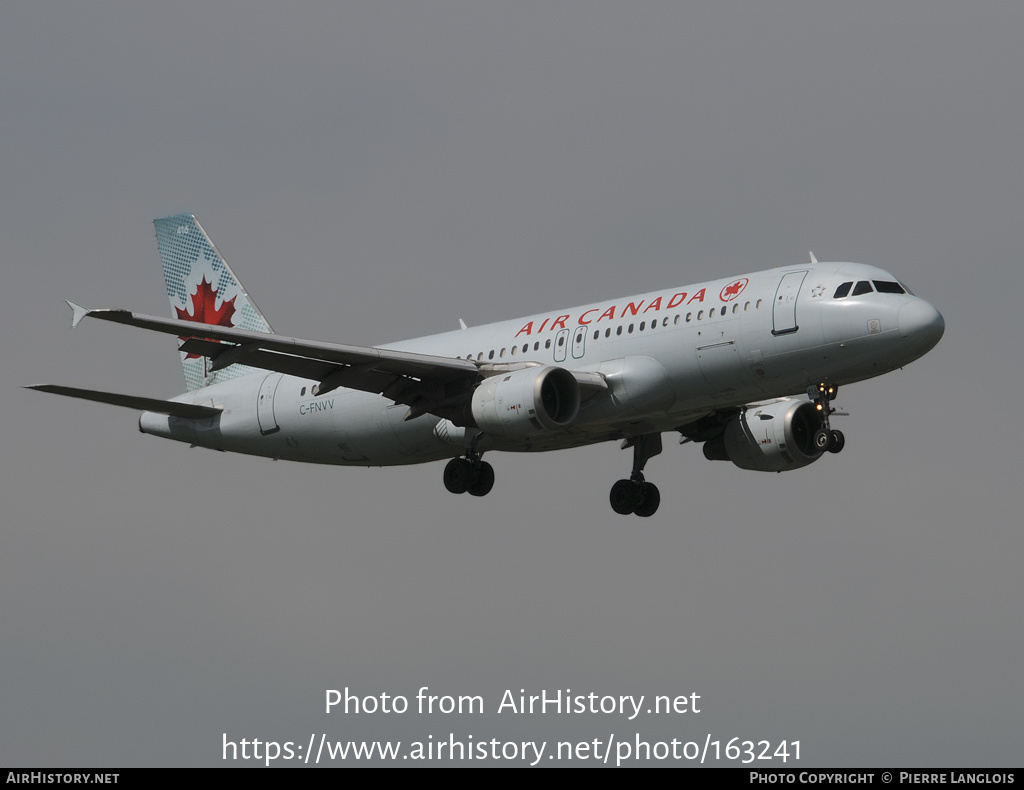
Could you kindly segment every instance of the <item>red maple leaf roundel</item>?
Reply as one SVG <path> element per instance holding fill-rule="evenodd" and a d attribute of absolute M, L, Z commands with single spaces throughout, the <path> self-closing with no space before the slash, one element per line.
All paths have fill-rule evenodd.
<path fill-rule="evenodd" d="M 234 303 L 237 295 L 229 300 L 223 301 L 219 309 L 216 306 L 217 292 L 204 276 L 195 293 L 191 295 L 192 303 L 192 313 L 175 307 L 179 320 L 189 321 L 213 325 L 230 327 L 234 326 L 231 320 L 235 311 Z M 188 353 L 185 358 L 200 358 L 199 354 Z M 188 337 L 181 337 L 185 341 Z"/>
<path fill-rule="evenodd" d="M 720 300 L 727 302 L 733 300 L 739 296 L 746 286 L 748 282 L 748 278 L 741 278 L 725 286 L 720 293 Z"/>

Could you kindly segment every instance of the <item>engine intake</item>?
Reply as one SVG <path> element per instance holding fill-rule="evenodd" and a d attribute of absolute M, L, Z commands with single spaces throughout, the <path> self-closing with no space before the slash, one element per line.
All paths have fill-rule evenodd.
<path fill-rule="evenodd" d="M 509 437 L 529 437 L 563 429 L 571 424 L 577 417 L 581 401 L 580 388 L 574 376 L 563 368 L 550 366 L 542 368 L 526 368 L 502 375 L 493 376 L 483 381 L 474 392 L 471 401 L 471 411 L 474 423 L 486 433 Z"/>
<path fill-rule="evenodd" d="M 814 445 L 814 434 L 823 424 L 822 416 L 811 402 L 787 399 L 766 405 L 746 407 L 728 420 L 722 434 L 704 443 L 704 455 L 710 460 L 727 460 L 744 469 L 778 472 L 791 470 L 808 465 L 822 456 L 824 450 Z"/>

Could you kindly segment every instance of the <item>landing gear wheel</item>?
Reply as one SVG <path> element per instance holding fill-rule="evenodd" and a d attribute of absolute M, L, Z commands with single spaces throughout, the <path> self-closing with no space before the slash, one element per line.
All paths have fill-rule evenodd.
<path fill-rule="evenodd" d="M 838 395 L 838 386 L 820 383 L 815 387 L 809 387 L 808 396 L 817 407 L 821 416 L 821 426 L 815 433 L 813 439 L 815 447 L 820 451 L 827 451 L 833 453 L 839 453 L 845 445 L 845 438 L 841 431 L 831 429 L 830 416 L 836 411 L 831 406 L 831 401 Z"/>
<path fill-rule="evenodd" d="M 464 493 L 468 490 L 473 478 L 473 471 L 471 463 L 467 460 L 462 458 L 453 458 L 446 466 L 444 472 L 444 485 L 449 492 L 456 494 L 460 494 Z M 493 483 L 493 471 L 492 473 L 492 485 Z"/>
<path fill-rule="evenodd" d="M 643 470 L 648 460 L 662 452 L 662 441 L 660 432 L 637 436 L 624 440 L 622 448 L 633 446 L 633 468 L 630 479 L 621 479 L 612 486 L 610 493 L 610 503 L 613 510 L 620 515 L 627 515 L 633 513 L 641 517 L 648 517 L 654 514 L 660 505 L 660 493 L 655 485 L 645 482 Z"/>
<path fill-rule="evenodd" d="M 638 485 L 633 480 L 621 479 L 612 486 L 610 493 L 610 503 L 613 510 L 620 515 L 627 515 L 633 513 L 640 501 L 641 493 Z"/>
<path fill-rule="evenodd" d="M 470 495 L 477 497 L 481 497 L 487 494 L 492 490 L 495 480 L 495 476 L 493 468 L 489 463 L 480 461 L 473 470 L 472 478 L 468 486 L 467 490 Z"/>
<path fill-rule="evenodd" d="M 654 484 L 647 482 L 639 484 L 640 500 L 634 511 L 637 516 L 642 517 L 650 517 L 656 512 L 660 504 L 660 492 Z"/>

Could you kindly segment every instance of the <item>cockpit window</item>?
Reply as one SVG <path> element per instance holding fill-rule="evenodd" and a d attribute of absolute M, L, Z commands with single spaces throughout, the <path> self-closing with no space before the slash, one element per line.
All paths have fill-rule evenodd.
<path fill-rule="evenodd" d="M 839 299 L 847 297 L 853 285 L 853 281 L 843 283 L 838 287 L 834 294 L 834 299 Z"/>
<path fill-rule="evenodd" d="M 852 296 L 856 296 L 871 293 L 873 290 L 870 282 L 866 281 L 860 281 L 855 285 Z"/>
<path fill-rule="evenodd" d="M 898 282 L 881 281 L 873 281 L 875 288 L 879 293 L 886 293 L 901 294 L 905 293 L 903 288 Z"/>

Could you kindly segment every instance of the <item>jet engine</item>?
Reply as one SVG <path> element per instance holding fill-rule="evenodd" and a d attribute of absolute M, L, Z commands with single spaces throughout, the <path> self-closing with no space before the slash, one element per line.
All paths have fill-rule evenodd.
<path fill-rule="evenodd" d="M 563 429 L 574 421 L 579 411 L 581 400 L 579 384 L 570 372 L 562 368 L 550 366 L 541 368 L 531 367 L 487 378 L 474 391 L 470 406 L 472 417 L 477 426 L 485 432 L 499 436 L 525 438 Z"/>
<path fill-rule="evenodd" d="M 787 399 L 767 404 L 746 407 L 728 419 L 721 434 L 705 442 L 704 453 L 709 460 L 728 460 L 741 468 L 759 471 L 781 472 L 806 466 L 821 457 L 826 448 L 815 444 L 815 433 L 824 426 L 821 414 L 812 402 L 791 399 Z"/>

